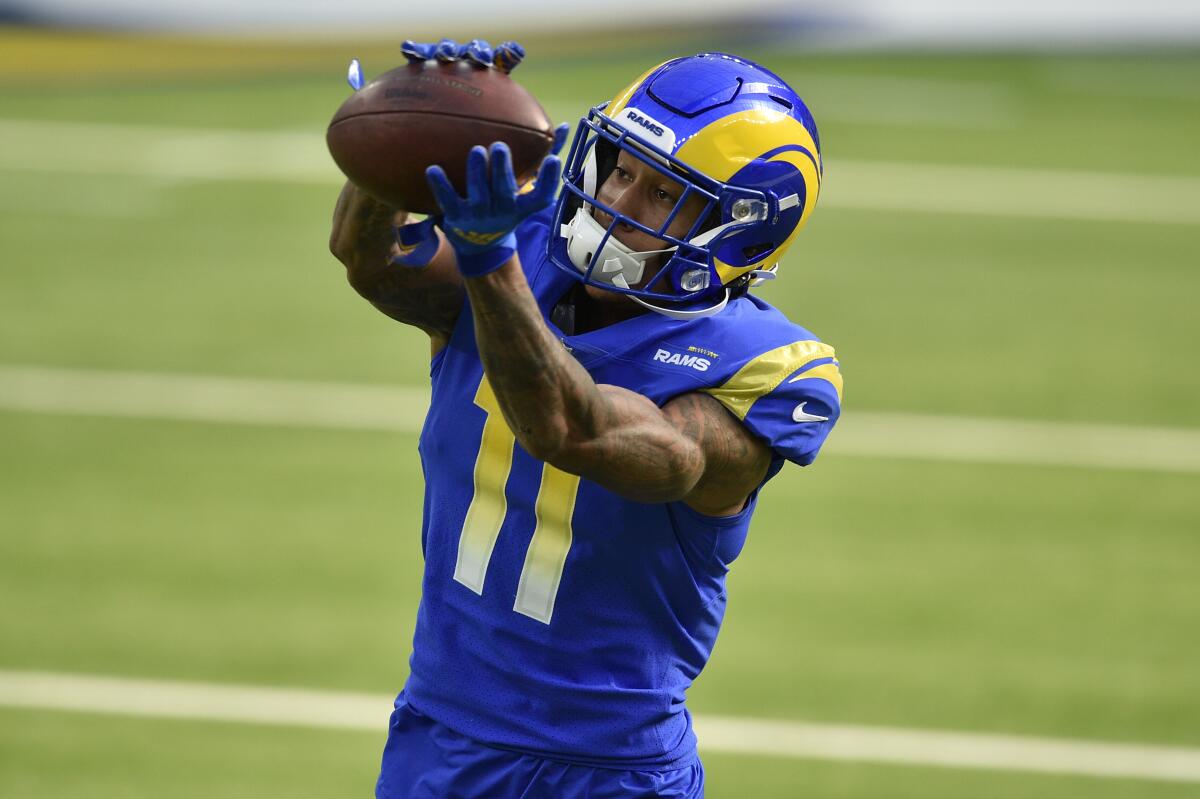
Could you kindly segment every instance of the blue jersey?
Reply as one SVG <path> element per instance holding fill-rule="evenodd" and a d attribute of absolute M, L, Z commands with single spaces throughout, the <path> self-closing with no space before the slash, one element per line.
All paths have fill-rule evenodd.
<path fill-rule="evenodd" d="M 640 504 L 534 458 L 515 442 L 482 369 L 470 309 L 463 309 L 448 344 L 432 361 L 432 403 L 418 444 L 426 483 L 422 539 L 425 568 L 406 698 L 419 711 L 478 742 L 563 761 L 628 769 L 672 769 L 696 758 L 696 741 L 684 703 L 686 691 L 710 656 L 725 609 L 725 574 L 744 544 L 758 491 L 738 515 L 717 518 L 700 514 L 681 502 Z M 551 311 L 576 282 L 546 260 L 549 212 L 528 219 L 518 231 L 519 253 L 528 281 L 550 328 L 596 381 L 639 392 L 660 406 L 676 395 L 699 391 L 711 394 L 774 451 L 768 479 L 787 461 L 811 463 L 840 413 L 841 379 L 833 350 L 758 298 L 741 296 L 715 316 L 681 322 L 650 312 L 581 335 L 567 335 L 550 323 Z"/>

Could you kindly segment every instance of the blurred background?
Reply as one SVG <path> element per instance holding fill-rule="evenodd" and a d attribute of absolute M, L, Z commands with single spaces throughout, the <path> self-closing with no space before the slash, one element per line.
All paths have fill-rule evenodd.
<path fill-rule="evenodd" d="M 1200 204 L 1200 6 L 1184 2 L 1013 2 L 985 7 L 932 0 L 715 4 L 614 2 L 571 8 L 543 1 L 416 6 L 374 0 L 174 3 L 155 0 L 0 0 L 0 647 L 0 797 L 309 797 L 371 795 L 392 697 L 404 681 L 419 587 L 422 478 L 415 443 L 427 399 L 428 340 L 378 314 L 352 292 L 326 246 L 339 176 L 324 148 L 323 128 L 347 94 L 346 63 L 358 56 L 368 78 L 397 65 L 401 38 L 521 39 L 530 55 L 515 75 L 558 121 L 572 122 L 659 60 L 711 48 L 747 55 L 781 74 L 808 102 L 821 128 L 827 180 L 816 214 L 762 297 L 837 347 L 847 385 L 844 416 L 815 467 L 789 467 L 766 488 L 746 549 L 731 573 L 729 612 L 716 652 L 690 696 L 713 797 L 1185 797 L 1200 793 L 1200 381 L 1197 368 Z"/>

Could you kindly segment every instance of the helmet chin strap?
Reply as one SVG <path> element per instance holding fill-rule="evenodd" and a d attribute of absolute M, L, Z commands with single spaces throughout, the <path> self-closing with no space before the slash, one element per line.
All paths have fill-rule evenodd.
<path fill-rule="evenodd" d="M 677 309 L 653 304 L 635 295 L 629 295 L 634 302 L 650 310 L 673 319 L 686 321 L 715 315 L 725 308 L 730 298 L 730 290 L 726 287 L 721 300 L 716 304 L 707 308 L 692 310 Z"/>
<path fill-rule="evenodd" d="M 567 239 L 568 256 L 578 270 L 586 274 L 594 258 L 597 265 L 593 271 L 592 279 L 602 283 L 609 283 L 623 289 L 627 289 L 642 278 L 646 261 L 657 254 L 674 251 L 674 247 L 662 250 L 646 251 L 633 251 L 607 232 L 584 207 L 580 207 L 570 223 L 561 225 L 559 235 Z"/>
<path fill-rule="evenodd" d="M 633 251 L 609 235 L 599 255 L 598 266 L 593 275 L 593 280 L 626 289 L 630 288 L 630 276 L 633 283 L 641 278 L 645 260 L 655 254 L 675 251 L 674 247 L 665 250 L 641 252 Z M 584 208 L 579 208 L 570 224 L 562 224 L 559 235 L 568 240 L 568 256 L 580 272 L 586 272 L 600 242 L 604 238 L 606 231 Z M 720 312 L 729 303 L 730 291 L 726 288 L 720 300 L 710 307 L 698 309 L 683 309 L 649 302 L 633 294 L 629 295 L 632 300 L 647 309 L 673 319 L 688 320 L 710 316 Z"/>

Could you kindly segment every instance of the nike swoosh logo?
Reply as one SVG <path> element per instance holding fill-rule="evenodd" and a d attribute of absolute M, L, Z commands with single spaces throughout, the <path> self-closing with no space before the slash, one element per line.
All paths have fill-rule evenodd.
<path fill-rule="evenodd" d="M 829 417 L 810 414 L 806 413 L 804 409 L 806 402 L 800 402 L 793 411 L 792 416 L 793 420 L 797 422 L 812 422 L 827 421 Z"/>

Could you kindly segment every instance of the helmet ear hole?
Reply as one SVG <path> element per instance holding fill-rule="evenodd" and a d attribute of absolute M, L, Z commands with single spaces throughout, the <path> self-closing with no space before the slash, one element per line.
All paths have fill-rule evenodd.
<path fill-rule="evenodd" d="M 774 249 L 774 245 L 769 242 L 755 245 L 744 247 L 742 251 L 743 255 L 747 261 L 753 261 L 759 256 L 763 255 Z"/>

